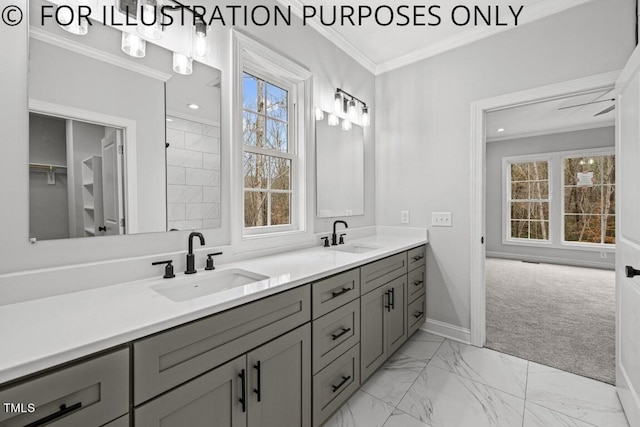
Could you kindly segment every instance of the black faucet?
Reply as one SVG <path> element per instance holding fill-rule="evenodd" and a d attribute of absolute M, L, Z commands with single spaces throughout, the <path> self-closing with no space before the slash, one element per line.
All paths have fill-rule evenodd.
<path fill-rule="evenodd" d="M 199 237 L 200 243 L 203 247 L 205 245 L 205 241 L 203 235 L 198 232 L 191 232 L 188 239 L 188 253 L 186 259 L 187 263 L 187 267 L 185 273 L 186 274 L 194 274 L 197 272 L 195 268 L 195 257 L 193 253 L 193 237 Z"/>
<path fill-rule="evenodd" d="M 345 221 L 341 220 L 335 220 L 333 224 L 332 242 L 331 245 L 333 246 L 338 245 L 338 237 L 336 233 L 336 226 L 339 222 L 340 223 L 344 224 L 345 228 L 348 228 L 348 224 Z M 344 242 L 341 238 L 342 242 L 340 243 L 344 243 Z"/>

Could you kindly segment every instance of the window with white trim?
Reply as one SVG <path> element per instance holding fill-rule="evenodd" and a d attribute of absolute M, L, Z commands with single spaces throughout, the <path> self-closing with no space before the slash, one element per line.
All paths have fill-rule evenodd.
<path fill-rule="evenodd" d="M 290 117 L 295 110 L 295 86 L 282 82 L 274 82 L 245 71 L 243 75 L 242 94 L 243 103 L 242 108 L 243 178 L 243 220 L 245 231 L 256 230 L 263 232 L 290 229 L 296 222 L 295 214 L 294 173 L 296 169 L 296 142 L 295 133 L 291 131 L 292 125 Z"/>
<path fill-rule="evenodd" d="M 545 160 L 523 161 L 508 161 L 507 178 L 507 200 L 508 204 L 507 211 L 508 218 L 507 227 L 507 237 L 511 240 L 542 241 L 549 241 L 549 206 L 550 202 L 549 179 L 549 161 Z"/>
<path fill-rule="evenodd" d="M 574 244 L 615 245 L 615 155 L 610 153 L 604 154 L 598 153 L 593 155 L 583 154 L 576 156 L 564 157 L 563 163 L 563 242 Z"/>

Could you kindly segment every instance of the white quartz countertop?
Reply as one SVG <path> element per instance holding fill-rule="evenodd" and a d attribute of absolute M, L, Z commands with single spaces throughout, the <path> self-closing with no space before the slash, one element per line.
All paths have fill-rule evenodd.
<path fill-rule="evenodd" d="M 317 247 L 220 265 L 213 272 L 200 270 L 197 274 L 189 276 L 177 272 L 174 279 L 153 278 L 0 306 L 0 384 L 11 380 L 150 335 L 157 332 L 298 286 L 390 255 L 426 243 L 424 238 L 373 236 L 348 242 L 376 247 L 360 254 Z M 214 277 L 222 271 L 237 268 L 264 275 L 269 279 L 176 303 L 152 289 L 173 281 L 177 284 Z"/>

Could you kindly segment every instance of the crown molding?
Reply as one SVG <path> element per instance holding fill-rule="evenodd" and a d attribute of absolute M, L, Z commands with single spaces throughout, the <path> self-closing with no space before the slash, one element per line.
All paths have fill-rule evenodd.
<path fill-rule="evenodd" d="M 512 29 L 518 27 L 487 27 L 485 28 L 475 28 L 466 30 L 459 34 L 445 39 L 424 48 L 388 61 L 376 65 L 375 75 L 378 75 L 419 61 L 439 54 Z M 526 8 L 526 12 L 520 21 L 519 26 L 524 25 L 561 12 L 568 9 L 593 1 L 594 0 L 566 0 L 562 1 L 554 0 L 546 0 L 542 2 Z"/>
<path fill-rule="evenodd" d="M 376 70 L 376 64 L 364 53 L 336 31 L 330 27 L 322 25 L 317 17 L 307 20 L 308 26 L 312 28 L 343 51 L 370 72 L 375 74 Z M 278 0 L 276 1 L 286 7 L 289 7 L 293 14 L 301 18 L 303 17 L 303 4 L 298 0 Z"/>
<path fill-rule="evenodd" d="M 29 26 L 29 37 L 80 54 L 138 73 L 164 82 L 168 81 L 173 75 L 165 73 L 144 65 L 139 64 L 116 55 L 101 50 L 93 47 L 43 30 L 33 26 Z"/>
<path fill-rule="evenodd" d="M 307 21 L 309 26 L 341 49 L 374 75 L 378 75 L 419 61 L 517 27 L 493 27 L 468 29 L 456 35 L 432 44 L 408 54 L 377 64 L 364 53 L 331 27 L 323 26 L 317 17 Z M 571 8 L 593 1 L 594 0 L 545 0 L 537 4 L 526 8 L 526 14 L 522 15 L 519 26 L 550 16 Z M 282 5 L 289 8 L 297 17 L 303 17 L 303 3 L 299 0 L 276 0 Z"/>

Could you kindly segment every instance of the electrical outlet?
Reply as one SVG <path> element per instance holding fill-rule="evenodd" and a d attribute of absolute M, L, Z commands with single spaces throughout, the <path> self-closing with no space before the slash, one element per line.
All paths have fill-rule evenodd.
<path fill-rule="evenodd" d="M 451 212 L 432 212 L 432 219 L 431 224 L 435 227 L 452 227 L 452 216 Z"/>
<path fill-rule="evenodd" d="M 602 259 L 606 259 L 607 257 L 607 252 L 602 251 L 600 252 L 600 256 Z"/>
<path fill-rule="evenodd" d="M 352 210 L 346 210 L 345 215 L 346 216 L 352 216 L 353 214 Z"/>
<path fill-rule="evenodd" d="M 321 210 L 320 213 L 320 217 L 330 217 L 331 215 L 331 210 Z"/>
<path fill-rule="evenodd" d="M 409 211 L 401 211 L 401 224 L 409 224 L 410 220 L 410 216 Z"/>

